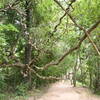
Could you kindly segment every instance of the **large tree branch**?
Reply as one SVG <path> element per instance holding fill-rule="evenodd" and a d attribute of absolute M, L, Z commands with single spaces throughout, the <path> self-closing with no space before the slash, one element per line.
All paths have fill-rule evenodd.
<path fill-rule="evenodd" d="M 44 70 L 51 66 L 56 65 L 57 65 L 68 55 L 79 48 L 84 40 L 88 37 L 89 33 L 90 35 L 92 31 L 100 24 L 100 20 L 93 24 L 90 28 L 86 30 L 82 27 L 76 23 L 76 22 L 71 15 L 67 12 L 66 11 L 57 0 L 53 0 L 65 11 L 66 15 L 67 13 L 70 18 L 74 23 L 77 27 L 85 32 L 85 35 L 83 36 L 75 47 L 70 49 L 63 54 L 57 61 L 52 61 L 44 66 L 43 67 L 39 67 L 35 66 L 36 68 L 40 70 Z M 87 34 L 88 34 L 88 35 L 87 36 Z"/>
<path fill-rule="evenodd" d="M 32 72 L 39 78 L 45 80 L 60 80 L 62 78 L 51 76 L 45 77 L 47 76 L 42 76 L 36 72 L 36 71 L 31 68 L 32 69 L 29 68 L 31 72 Z"/>
<path fill-rule="evenodd" d="M 85 34 L 80 40 L 77 45 L 73 48 L 72 48 L 67 51 L 56 61 L 52 61 L 44 66 L 42 67 L 35 67 L 40 70 L 44 70 L 51 66 L 56 65 L 57 65 L 68 55 L 79 48 L 84 40 L 87 38 L 87 35 Z M 89 34 L 100 24 L 100 21 L 97 21 L 96 23 L 89 28 L 89 29 L 85 32 Z"/>
<path fill-rule="evenodd" d="M 27 66 L 28 70 L 32 72 L 39 78 L 45 80 L 60 80 L 62 78 L 58 77 L 51 76 L 45 77 L 47 76 L 42 76 L 36 72 L 36 71 L 31 68 Z M 0 68 L 11 67 L 12 67 L 23 68 L 21 69 L 25 68 L 25 64 L 20 63 L 17 63 L 13 64 L 0 64 Z M 25 73 L 21 73 L 24 75 L 25 75 Z M 27 75 L 26 74 L 26 76 L 27 76 Z"/>
<path fill-rule="evenodd" d="M 42 67 L 40 67 L 34 66 L 38 69 L 41 70 L 41 71 L 46 69 L 51 66 L 56 65 L 57 65 L 67 56 L 79 48 L 84 40 L 88 37 L 89 33 L 90 35 L 92 31 L 100 24 L 100 20 L 97 22 L 92 26 L 88 29 L 84 31 L 84 28 L 78 25 L 74 19 L 70 16 L 69 16 L 77 27 L 78 27 L 86 33 L 88 33 L 88 35 L 86 34 L 82 37 L 76 46 L 70 49 L 63 54 L 59 59 L 55 61 L 51 61 L 51 62 Z M 25 64 L 18 63 L 16 64 L 2 64 L 1 63 L 0 68 L 7 67 L 14 67 L 25 68 Z M 34 73 L 37 77 L 44 79 L 56 79 L 55 77 L 51 77 L 51 76 L 48 78 L 40 75 L 34 70 L 30 67 L 30 65 L 28 65 L 29 67 L 27 68 Z M 71 15 L 67 13 L 66 10 L 62 9 L 64 10 L 66 14 Z M 13 9 L 15 8 L 10 8 Z M 56 78 L 58 79 L 60 78 Z"/>
<path fill-rule="evenodd" d="M 86 29 L 79 25 L 77 23 L 74 19 L 69 13 L 68 15 L 75 25 L 77 27 L 85 33 L 84 37 L 82 38 L 86 38 L 87 37 L 91 43 L 98 54 L 100 57 L 100 52 L 96 45 L 91 38 L 89 34 L 92 32 L 90 31 L 92 31 L 97 27 L 100 22 L 100 20 L 99 20 L 92 26 L 91 26 L 90 30 L 89 28 L 87 32 Z"/>

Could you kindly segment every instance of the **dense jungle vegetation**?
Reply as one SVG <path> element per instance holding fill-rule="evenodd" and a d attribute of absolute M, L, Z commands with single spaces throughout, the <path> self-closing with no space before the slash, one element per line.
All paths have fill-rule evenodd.
<path fill-rule="evenodd" d="M 25 95 L 28 90 L 40 87 L 56 81 L 60 79 L 63 75 L 72 74 L 73 85 L 75 86 L 80 85 L 88 87 L 96 93 L 100 93 L 100 0 L 0 0 L 0 100 L 4 100 L 1 98 L 7 98 L 6 93 L 13 93 L 17 95 Z"/>

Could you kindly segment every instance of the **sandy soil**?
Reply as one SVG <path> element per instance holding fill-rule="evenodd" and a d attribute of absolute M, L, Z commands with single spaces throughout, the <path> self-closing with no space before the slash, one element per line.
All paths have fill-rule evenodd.
<path fill-rule="evenodd" d="M 88 89 L 80 87 L 72 87 L 72 84 L 71 86 L 70 82 L 67 81 L 67 82 L 60 81 L 60 82 L 55 83 L 51 85 L 51 86 L 44 95 L 37 99 L 38 98 L 31 97 L 27 100 L 100 100 L 100 97 L 98 96 L 93 95 Z"/>

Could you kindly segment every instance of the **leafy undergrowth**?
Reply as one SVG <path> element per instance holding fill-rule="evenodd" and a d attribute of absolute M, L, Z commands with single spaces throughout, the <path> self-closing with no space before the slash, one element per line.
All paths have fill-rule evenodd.
<path fill-rule="evenodd" d="M 27 99 L 31 97 L 34 98 L 40 98 L 46 91 L 47 89 L 48 91 L 49 86 L 44 86 L 46 87 L 42 87 L 37 89 L 33 89 L 30 91 L 20 91 L 20 95 L 18 95 L 19 90 L 18 92 L 14 93 L 10 92 L 12 93 L 4 93 L 0 94 L 0 100 L 29 100 Z"/>

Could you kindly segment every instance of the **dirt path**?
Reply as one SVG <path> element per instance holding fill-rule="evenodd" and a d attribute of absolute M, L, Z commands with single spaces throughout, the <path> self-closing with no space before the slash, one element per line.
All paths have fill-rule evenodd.
<path fill-rule="evenodd" d="M 52 85 L 51 86 L 48 90 L 47 93 L 46 93 L 42 96 L 40 97 L 42 98 L 36 99 L 35 99 L 32 97 L 29 98 L 29 100 L 100 100 L 100 97 L 95 96 L 91 93 L 90 92 L 89 90 L 84 88 L 79 87 L 75 87 L 77 88 L 71 86 L 70 82 L 66 81 L 68 82 L 58 82 Z"/>

